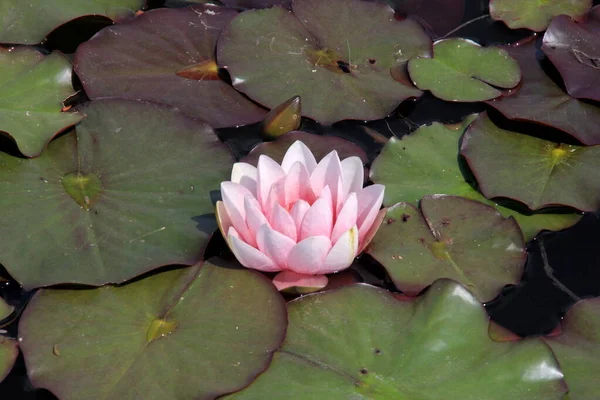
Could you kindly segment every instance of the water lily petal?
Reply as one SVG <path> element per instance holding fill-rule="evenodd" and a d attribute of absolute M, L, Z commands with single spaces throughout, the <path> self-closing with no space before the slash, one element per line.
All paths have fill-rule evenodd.
<path fill-rule="evenodd" d="M 359 157 L 351 156 L 341 161 L 344 192 L 344 201 L 352 192 L 358 193 L 362 189 L 364 180 L 364 169 L 362 161 Z"/>
<path fill-rule="evenodd" d="M 310 204 L 303 200 L 298 200 L 294 205 L 290 213 L 294 221 L 295 226 L 297 231 L 297 237 L 301 236 L 300 235 L 300 231 L 304 218 L 306 214 L 310 208 Z"/>
<path fill-rule="evenodd" d="M 307 191 L 309 191 L 312 196 L 312 191 L 310 188 L 309 174 L 305 166 L 299 162 L 295 162 L 291 167 L 287 175 L 284 180 L 285 199 L 284 204 L 286 208 L 291 204 L 295 203 L 298 199 L 303 199 L 307 200 Z"/>
<path fill-rule="evenodd" d="M 227 240 L 230 248 L 239 262 L 245 267 L 266 272 L 275 272 L 280 270 L 276 264 L 267 256 L 257 249 L 244 242 L 239 235 L 235 228 L 231 227 L 229 230 Z"/>
<path fill-rule="evenodd" d="M 240 184 L 228 181 L 221 183 L 221 194 L 225 208 L 232 224 L 245 242 L 250 243 L 254 241 L 245 222 L 246 216 L 244 203 L 246 197 L 253 197 L 250 191 L 245 187 Z"/>
<path fill-rule="evenodd" d="M 349 267 L 358 253 L 358 228 L 354 225 L 351 229 L 342 234 L 338 241 L 334 245 L 329 252 L 320 268 L 313 273 L 321 274 L 334 273 Z"/>
<path fill-rule="evenodd" d="M 257 199 L 265 211 L 267 198 L 273 185 L 285 177 L 285 173 L 279 164 L 266 155 L 260 155 L 257 166 Z"/>
<path fill-rule="evenodd" d="M 325 236 L 329 238 L 331 234 L 333 225 L 333 215 L 331 193 L 327 185 L 323 190 L 320 197 L 312 205 L 304 217 L 300 230 L 299 240 L 303 240 L 311 236 Z"/>
<path fill-rule="evenodd" d="M 342 167 L 337 152 L 334 150 L 324 157 L 317 165 L 310 177 L 310 182 L 313 192 L 316 196 L 320 196 L 321 192 L 324 187 L 328 186 L 333 194 L 337 194 L 339 182 L 342 182 Z"/>
<path fill-rule="evenodd" d="M 271 228 L 266 223 L 259 228 L 257 235 L 257 242 L 260 251 L 267 255 L 271 259 L 275 262 L 280 269 L 285 269 L 287 266 L 288 255 L 293 247 L 296 245 L 296 242 L 285 235 Z"/>
<path fill-rule="evenodd" d="M 288 269 L 301 274 L 314 274 L 314 271 L 318 271 L 331 248 L 331 242 L 328 236 L 312 236 L 296 244 L 289 253 L 287 263 Z"/>
<path fill-rule="evenodd" d="M 382 223 L 385 217 L 387 209 L 383 208 L 383 209 L 379 210 L 378 214 L 377 214 L 375 219 L 369 230 L 361 237 L 359 233 L 359 246 L 358 253 L 361 253 L 369 244 L 372 240 Z"/>
<path fill-rule="evenodd" d="M 304 143 L 300 141 L 296 141 L 289 147 L 284 156 L 281 166 L 285 173 L 289 173 L 294 163 L 299 162 L 305 166 L 310 175 L 316 167 L 317 163 L 311 151 Z"/>
<path fill-rule="evenodd" d="M 331 235 L 331 239 L 332 243 L 336 243 L 342 234 L 350 229 L 357 224 L 357 215 L 358 205 L 357 194 L 353 192 L 349 196 L 338 215 L 333 229 Z"/>
<path fill-rule="evenodd" d="M 363 237 L 372 225 L 381 207 L 383 201 L 385 186 L 380 184 L 376 184 L 363 188 L 358 194 L 358 211 L 357 224 L 359 228 L 359 237 Z"/>
<path fill-rule="evenodd" d="M 274 229 L 290 238 L 296 243 L 298 232 L 294 220 L 288 211 L 281 206 L 277 205 L 273 211 L 271 220 L 273 229 Z M 310 206 L 307 205 L 307 211 Z"/>
<path fill-rule="evenodd" d="M 324 275 L 312 275 L 300 274 L 287 270 L 279 273 L 273 279 L 273 283 L 279 291 L 283 291 L 287 289 L 295 287 L 300 288 L 308 288 L 310 292 L 312 292 L 326 287 L 329 279 Z"/>
<path fill-rule="evenodd" d="M 250 235 L 253 237 L 256 237 L 259 228 L 264 224 L 270 225 L 267 219 L 263 213 L 261 208 L 257 200 L 253 197 L 249 196 L 245 198 L 245 203 L 246 223 L 248 227 Z"/>
<path fill-rule="evenodd" d="M 257 168 L 248 163 L 242 162 L 238 162 L 233 165 L 231 177 L 231 182 L 238 183 L 245 187 L 256 197 L 257 177 Z"/>
<path fill-rule="evenodd" d="M 228 215 L 224 205 L 223 201 L 217 201 L 216 206 L 216 217 L 219 229 L 224 239 L 227 237 L 227 233 L 232 225 L 231 221 Z"/>

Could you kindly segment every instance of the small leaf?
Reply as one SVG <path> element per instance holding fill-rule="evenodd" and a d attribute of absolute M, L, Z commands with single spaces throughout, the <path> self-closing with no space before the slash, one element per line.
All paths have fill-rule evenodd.
<path fill-rule="evenodd" d="M 490 14 L 493 19 L 502 21 L 511 29 L 527 28 L 539 32 L 545 30 L 554 17 L 563 14 L 573 17 L 581 18 L 592 5 L 592 0 L 490 0 Z"/>
<path fill-rule="evenodd" d="M 263 136 L 268 139 L 275 139 L 284 134 L 298 129 L 301 122 L 301 99 L 299 96 L 295 96 L 281 104 L 270 111 L 265 118 L 262 125 Z"/>

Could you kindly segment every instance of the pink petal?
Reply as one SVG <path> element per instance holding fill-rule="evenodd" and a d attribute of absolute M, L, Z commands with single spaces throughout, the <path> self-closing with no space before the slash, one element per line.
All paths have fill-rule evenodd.
<path fill-rule="evenodd" d="M 333 195 L 338 193 L 338 186 L 339 182 L 342 182 L 342 167 L 337 152 L 334 150 L 324 157 L 318 164 L 310 176 L 310 183 L 313 191 L 316 196 L 320 196 L 321 192 L 325 186 L 329 186 L 329 187 Z"/>
<path fill-rule="evenodd" d="M 331 198 L 331 193 L 327 185 L 322 192 L 320 197 L 309 209 L 304 217 L 300 230 L 299 240 L 303 240 L 312 236 L 325 236 L 329 238 L 331 234 L 333 225 L 333 214 Z"/>
<path fill-rule="evenodd" d="M 309 203 L 303 200 L 298 200 L 292 208 L 290 213 L 294 222 L 297 232 L 297 237 L 301 236 L 300 235 L 300 231 L 304 218 L 310 207 Z"/>
<path fill-rule="evenodd" d="M 297 229 L 294 220 L 290 214 L 281 206 L 277 205 L 273 211 L 271 220 L 273 229 L 287 236 L 295 242 L 296 242 L 297 238 Z M 306 210 L 308 210 L 308 204 Z"/>
<path fill-rule="evenodd" d="M 359 228 L 359 237 L 362 238 L 370 228 L 374 221 L 380 209 L 383 200 L 385 187 L 379 184 L 375 184 L 364 188 L 358 193 L 358 209 L 357 224 Z"/>
<path fill-rule="evenodd" d="M 238 162 L 233 165 L 231 177 L 231 182 L 238 183 L 245 187 L 256 197 L 257 177 L 257 168 L 247 163 L 242 162 Z"/>
<path fill-rule="evenodd" d="M 331 243 L 328 237 L 324 236 L 312 236 L 296 244 L 291 250 L 288 256 L 287 264 L 289 269 L 295 272 L 303 274 L 314 274 L 314 271 L 318 271 L 331 248 Z"/>
<path fill-rule="evenodd" d="M 308 190 L 310 190 L 309 178 L 309 174 L 306 168 L 303 164 L 296 162 L 291 167 L 284 180 L 285 200 L 284 204 L 286 207 L 300 199 L 306 199 Z"/>
<path fill-rule="evenodd" d="M 253 197 L 249 190 L 240 184 L 227 181 L 221 183 L 221 194 L 226 211 L 233 226 L 245 242 L 249 243 L 253 242 L 253 239 L 249 233 L 249 231 L 245 221 L 246 216 L 245 211 L 245 197 Z"/>
<path fill-rule="evenodd" d="M 359 248 L 358 253 L 361 253 L 368 245 L 372 240 L 382 223 L 386 215 L 387 209 L 383 208 L 378 213 L 373 223 L 370 228 L 364 236 L 361 239 L 359 234 Z"/>
<path fill-rule="evenodd" d="M 256 237 L 259 228 L 264 224 L 269 224 L 268 220 L 263 213 L 258 202 L 255 198 L 251 197 L 245 197 L 245 203 L 246 223 L 249 229 L 249 233 L 252 237 Z"/>
<path fill-rule="evenodd" d="M 317 164 L 314 156 L 311 151 L 304 143 L 300 141 L 296 141 L 289 147 L 285 154 L 281 165 L 286 175 L 297 161 L 305 166 L 309 174 L 314 170 Z"/>
<path fill-rule="evenodd" d="M 349 196 L 337 217 L 331 236 L 331 240 L 333 243 L 337 242 L 340 237 L 343 233 L 347 231 L 357 224 L 357 212 L 358 206 L 357 195 L 353 191 Z"/>
<path fill-rule="evenodd" d="M 341 160 L 343 182 L 344 192 L 344 199 L 346 199 L 350 193 L 356 192 L 357 193 L 361 190 L 363 186 L 364 176 L 364 169 L 362 161 L 359 157 L 354 156 Z"/>
<path fill-rule="evenodd" d="M 315 273 L 324 274 L 337 272 L 350 266 L 358 253 L 358 228 L 354 225 L 350 230 L 346 231 L 339 239 L 331 249 L 325 259 L 322 265 Z"/>
<path fill-rule="evenodd" d="M 303 288 L 296 291 L 304 293 L 316 291 L 323 288 L 327 285 L 328 281 L 327 277 L 324 275 L 311 275 L 299 274 L 292 271 L 282 271 L 273 278 L 273 283 L 280 292 L 291 288 Z"/>
<path fill-rule="evenodd" d="M 285 235 L 278 232 L 272 229 L 266 224 L 260 227 L 257 236 L 257 241 L 260 251 L 267 255 L 271 259 L 275 262 L 280 269 L 285 269 L 287 266 L 287 259 L 291 249 L 296 245 L 296 242 Z"/>
<path fill-rule="evenodd" d="M 255 248 L 244 242 L 239 235 L 235 228 L 231 227 L 228 233 L 228 243 L 230 248 L 239 262 L 245 267 L 266 272 L 273 272 L 281 270 L 270 258 Z"/>
<path fill-rule="evenodd" d="M 264 211 L 267 198 L 271 190 L 272 185 L 284 178 L 285 174 L 280 165 L 269 157 L 262 154 L 259 158 L 257 169 L 257 198 Z"/>
<path fill-rule="evenodd" d="M 270 221 L 277 205 L 286 206 L 285 201 L 285 180 L 283 179 L 271 186 L 271 188 L 268 196 L 262 207 L 264 213 Z"/>
<path fill-rule="evenodd" d="M 224 205 L 223 201 L 217 201 L 216 206 L 216 217 L 219 229 L 224 239 L 227 237 L 227 233 L 232 225 Z"/>

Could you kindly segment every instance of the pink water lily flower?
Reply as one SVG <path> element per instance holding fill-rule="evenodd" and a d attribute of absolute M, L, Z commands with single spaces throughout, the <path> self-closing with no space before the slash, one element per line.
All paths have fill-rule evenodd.
<path fill-rule="evenodd" d="M 222 182 L 221 187 L 222 200 L 216 204 L 219 227 L 231 250 L 242 265 L 249 268 L 267 272 L 281 272 L 272 280 L 279 290 L 291 287 L 303 287 L 322 288 L 328 283 L 325 274 L 337 272 L 350 266 L 356 256 L 364 249 L 379 227 L 383 215 L 380 210 L 384 194 L 384 186 L 376 184 L 363 188 L 364 171 L 361 159 L 357 157 L 350 157 L 340 161 L 336 151 L 332 151 L 318 163 L 309 148 L 300 141 L 296 141 L 286 152 L 281 165 L 266 155 L 260 155 L 257 167 L 241 162 L 234 164 L 230 181 Z"/>

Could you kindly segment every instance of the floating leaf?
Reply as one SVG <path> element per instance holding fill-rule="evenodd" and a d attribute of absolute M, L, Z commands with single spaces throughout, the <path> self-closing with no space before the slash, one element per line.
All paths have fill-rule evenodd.
<path fill-rule="evenodd" d="M 538 64 L 536 57 L 535 41 L 531 39 L 527 42 L 506 48 L 510 55 L 519 62 L 523 76 L 522 84 L 519 89 L 487 103 L 507 117 L 513 119 L 532 121 L 557 128 L 573 136 L 583 143 L 589 145 L 600 144 L 600 108 L 572 98 L 554 83 L 545 73 Z"/>
<path fill-rule="evenodd" d="M 74 93 L 71 82 L 71 64 L 62 54 L 55 52 L 47 56 L 25 46 L 7 49 L 0 48 L 0 91 L 2 95 L 0 99 L 0 130 L 8 133 L 15 141 L 20 151 L 26 156 L 32 157 L 39 155 L 51 139 L 59 132 L 79 122 L 83 117 L 81 113 L 61 112 L 63 101 Z"/>
<path fill-rule="evenodd" d="M 292 0 L 221 0 L 221 3 L 231 7 L 252 8 L 268 8 L 276 5 L 290 9 Z"/>
<path fill-rule="evenodd" d="M 237 15 L 236 11 L 222 7 L 197 5 L 189 8 L 153 10 L 138 16 L 129 22 L 107 27 L 87 42 L 78 47 L 75 57 L 75 68 L 90 98 L 116 97 L 147 100 L 175 106 L 188 115 L 205 121 L 216 128 L 254 123 L 262 120 L 266 112 L 248 100 L 220 78 L 214 56 L 216 42 L 221 30 Z"/>
<path fill-rule="evenodd" d="M 208 241 L 216 227 L 209 190 L 218 190 L 220 182 L 228 178 L 234 158 L 206 124 L 186 117 L 172 108 L 155 104 L 116 99 L 94 101 L 81 110 L 88 115 L 75 131 L 52 142 L 39 158 L 28 160 L 16 158 L 0 152 L 0 208 L 11 211 L 0 214 L 0 261 L 14 278 L 27 288 L 68 282 L 97 285 L 112 282 L 121 282 L 163 265 L 174 264 L 193 264 L 199 260 Z"/>
<path fill-rule="evenodd" d="M 566 388 L 556 361 L 550 349 L 539 338 L 509 343 L 499 343 L 488 338 L 488 315 L 478 300 L 460 284 L 447 280 L 437 280 L 424 296 L 412 301 L 397 300 L 387 291 L 363 284 L 348 286 L 335 290 L 305 296 L 288 303 L 289 325 L 285 344 L 276 354 L 269 369 L 247 388 L 227 398 L 242 399 L 291 398 L 296 399 L 431 399 L 498 400 L 503 399 L 560 400 Z"/>
<path fill-rule="evenodd" d="M 440 40 L 434 44 L 434 58 L 414 58 L 409 61 L 408 68 L 410 75 L 416 86 L 423 90 L 430 90 L 436 97 L 450 101 L 474 102 L 488 100 L 499 96 L 503 93 L 490 85 L 502 88 L 511 88 L 517 85 L 521 78 L 521 74 L 518 63 L 503 49 L 496 47 L 481 47 L 476 43 L 469 40 L 458 38 Z"/>
<path fill-rule="evenodd" d="M 598 396 L 598 389 L 600 385 L 600 360 L 597 356 L 600 352 L 600 298 L 582 300 L 573 306 L 564 317 L 561 335 L 545 338 L 546 342 L 550 345 L 557 357 L 569 388 L 569 400 L 596 400 Z"/>
<path fill-rule="evenodd" d="M 15 362 L 19 352 L 18 347 L 17 341 L 4 336 L 0 335 L 0 383 L 4 380 L 11 370 Z"/>
<path fill-rule="evenodd" d="M 460 129 L 450 129 L 439 123 L 421 127 L 410 135 L 404 136 L 401 140 L 391 138 L 371 167 L 371 178 L 374 182 L 384 184 L 386 188 L 384 203 L 387 206 L 400 202 L 407 202 L 415 205 L 426 194 L 445 194 L 461 196 L 482 202 L 496 207 L 504 217 L 513 216 L 519 224 L 527 241 L 531 240 L 541 229 L 558 230 L 571 226 L 581 218 L 578 214 L 547 214 L 541 213 L 528 215 L 497 205 L 472 188 L 465 180 L 461 172 L 458 161 L 458 144 L 461 136 L 471 119 L 467 119 Z"/>
<path fill-rule="evenodd" d="M 121 287 L 106 287 L 89 290 L 42 290 L 34 296 L 24 313 L 19 325 L 20 342 L 29 376 L 34 386 L 47 389 L 63 400 L 88 398 L 91 392 L 98 399 L 213 399 L 219 395 L 240 389 L 248 384 L 267 367 L 274 352 L 283 341 L 287 324 L 285 304 L 273 285 L 259 274 L 248 270 L 227 268 L 206 263 L 202 266 L 161 273 Z"/>
<path fill-rule="evenodd" d="M 14 309 L 14 307 L 13 307 L 8 304 L 0 297 L 0 321 L 4 320 L 5 319 L 13 313 Z"/>
<path fill-rule="evenodd" d="M 230 72 L 235 87 L 266 107 L 273 108 L 295 95 L 302 97 L 303 114 L 324 124 L 328 124 L 344 119 L 372 120 L 382 118 L 390 113 L 406 98 L 418 96 L 422 93 L 415 88 L 395 81 L 390 72 L 391 67 L 403 66 L 412 56 L 427 56 L 430 52 L 431 41 L 417 23 L 410 20 L 398 21 L 394 19 L 394 11 L 386 4 L 365 2 L 361 0 L 297 0 L 292 3 L 293 13 L 279 7 L 263 10 L 249 10 L 238 15 L 224 31 L 218 43 L 217 61 Z"/>
<path fill-rule="evenodd" d="M 592 0 L 490 0 L 490 15 L 493 19 L 503 21 L 510 29 L 527 28 L 539 32 L 545 30 L 555 16 L 563 14 L 575 17 L 582 17 L 592 5 Z"/>
<path fill-rule="evenodd" d="M 5 43 L 34 44 L 41 42 L 51 31 L 69 21 L 87 15 L 101 15 L 116 20 L 121 20 L 131 16 L 144 5 L 145 0 L 89 0 L 85 1 L 75 0 L 31 0 L 27 1 L 17 0 L 3 0 L 0 4 L 0 42 Z"/>
<path fill-rule="evenodd" d="M 476 177 L 482 193 L 488 198 L 505 197 L 520 201 L 534 211 L 544 207 L 566 205 L 585 211 L 595 211 L 600 208 L 600 146 L 585 147 L 555 143 L 526 135 L 501 129 L 494 125 L 484 112 L 468 127 L 462 142 L 461 153 L 467 160 Z"/>
<path fill-rule="evenodd" d="M 573 97 L 590 99 L 600 101 L 600 6 L 596 6 L 588 15 L 588 19 L 583 23 L 577 23 L 565 15 L 558 16 L 552 22 L 544 35 L 542 49 L 562 75 L 568 93 Z"/>
<path fill-rule="evenodd" d="M 278 106 L 272 109 L 265 118 L 262 124 L 263 135 L 269 139 L 274 139 L 284 134 L 298 129 L 301 122 L 301 99 L 299 96 L 295 96 Z"/>
<path fill-rule="evenodd" d="M 514 218 L 505 218 L 493 207 L 461 197 L 433 195 L 424 197 L 420 202 L 420 210 L 407 203 L 399 203 L 389 208 L 383 223 L 378 232 L 369 246 L 368 252 L 385 267 L 397 287 L 405 294 L 414 296 L 439 278 L 449 278 L 457 281 L 469 288 L 471 292 L 483 302 L 491 300 L 498 295 L 504 285 L 518 283 L 522 273 L 526 255 L 523 236 Z"/>

